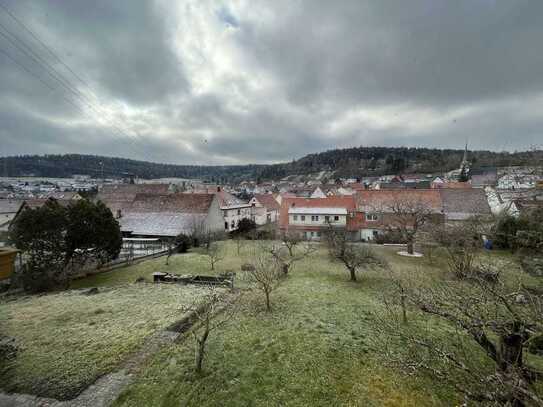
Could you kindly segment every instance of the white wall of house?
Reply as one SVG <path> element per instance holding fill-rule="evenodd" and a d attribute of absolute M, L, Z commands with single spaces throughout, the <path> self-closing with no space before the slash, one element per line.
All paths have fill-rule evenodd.
<path fill-rule="evenodd" d="M 327 226 L 329 221 L 332 225 L 341 226 L 346 226 L 347 220 L 347 215 L 328 215 L 324 213 L 318 214 L 293 213 L 289 213 L 289 225 L 298 226 Z"/>
<path fill-rule="evenodd" d="M 234 207 L 225 207 L 221 208 L 223 215 L 223 230 L 229 232 L 237 229 L 239 221 L 245 218 L 251 219 L 252 215 L 252 207 L 248 204 L 242 206 L 238 205 Z"/>
<path fill-rule="evenodd" d="M 248 202 L 251 206 L 251 219 L 258 225 L 262 225 L 277 222 L 279 215 L 278 210 L 270 210 L 259 203 L 257 199 L 254 197 Z"/>

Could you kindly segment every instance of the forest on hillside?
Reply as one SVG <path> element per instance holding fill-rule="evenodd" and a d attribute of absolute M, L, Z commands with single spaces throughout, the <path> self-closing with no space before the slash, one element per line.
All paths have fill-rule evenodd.
<path fill-rule="evenodd" d="M 334 171 L 334 177 L 357 177 L 376 175 L 421 172 L 426 173 L 443 172 L 458 168 L 463 156 L 464 150 L 394 147 L 356 147 L 344 149 L 336 149 L 308 155 L 292 162 L 267 165 L 250 164 L 246 165 L 209 166 L 164 164 L 140 161 L 122 158 L 75 154 L 55 155 L 26 155 L 6 157 L 0 157 L 0 171 L 3 176 L 69 177 L 75 174 L 90 175 L 95 178 L 133 176 L 147 179 L 172 177 L 198 179 L 220 183 L 232 183 L 244 180 L 277 180 L 290 175 L 305 175 L 323 171 Z M 470 151 L 467 156 L 474 167 L 521 165 L 543 165 L 543 150 L 515 152 Z"/>

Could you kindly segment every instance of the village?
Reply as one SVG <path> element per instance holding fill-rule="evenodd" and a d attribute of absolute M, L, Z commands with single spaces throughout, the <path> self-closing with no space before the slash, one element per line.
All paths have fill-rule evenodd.
<path fill-rule="evenodd" d="M 453 387 L 440 386 L 437 393 L 396 377 L 387 365 L 381 366 L 377 355 L 393 350 L 399 358 L 402 341 L 426 340 L 429 335 L 407 321 L 425 314 L 435 297 L 418 297 L 410 287 L 429 279 L 434 284 L 446 284 L 446 297 L 438 301 L 466 301 L 466 289 L 482 301 L 500 301 L 493 285 L 503 283 L 508 307 L 523 308 L 528 301 L 536 301 L 543 271 L 537 220 L 543 209 L 542 168 L 471 168 L 467 148 L 458 169 L 444 174 L 398 174 L 362 179 L 337 179 L 331 182 L 285 180 L 224 186 L 192 180 L 95 179 L 80 175 L 71 180 L 5 179 L 0 202 L 3 238 L 0 305 L 6 312 L 0 320 L 2 357 L 6 367 L 2 374 L 0 404 L 8 406 L 59 405 L 140 405 L 163 400 L 162 386 L 169 386 L 160 370 L 174 374 L 176 400 L 186 400 L 183 395 L 196 379 L 215 390 L 191 396 L 191 403 L 223 404 L 222 391 L 238 386 L 223 383 L 252 382 L 263 374 L 271 379 L 270 386 L 280 386 L 284 357 L 291 365 L 296 357 L 319 366 L 315 374 L 329 379 L 313 352 L 284 353 L 283 349 L 308 343 L 326 353 L 331 339 L 350 351 L 327 361 L 336 369 L 342 369 L 350 352 L 376 354 L 347 381 L 381 380 L 383 388 L 400 387 L 401 397 L 388 392 L 377 393 L 372 383 L 367 391 L 339 392 L 333 386 L 317 399 L 312 397 L 314 375 L 305 377 L 301 404 L 326 400 L 333 404 L 346 401 L 345 397 L 388 403 L 396 396 L 410 404 L 433 405 L 463 398 Z M 47 240 L 46 218 L 88 212 L 102 208 L 109 214 L 108 226 L 103 233 L 83 219 L 78 233 L 99 239 L 81 245 L 59 269 L 50 258 L 53 242 L 36 246 L 36 234 Z M 250 377 L 235 369 L 270 351 L 277 356 Z M 536 342 L 520 350 L 533 363 L 542 352 Z M 232 405 L 243 404 L 245 396 L 257 401 L 265 391 L 239 393 Z M 31 269 L 42 263 L 60 273 L 32 274 Z M 453 326 L 467 324 L 461 314 L 445 317 Z M 41 315 L 45 306 L 48 311 L 28 325 L 22 315 Z M 520 292 L 508 286 L 519 278 L 525 286 Z M 458 380 L 477 392 L 479 386 L 458 376 Z M 370 300 L 367 312 L 349 311 L 350 307 L 364 306 Z M 434 327 L 431 335 L 444 336 L 448 330 Z M 498 385 L 492 397 L 508 397 Z M 472 345 L 462 345 L 461 352 L 478 352 Z M 419 369 L 416 380 L 427 381 L 425 370 Z M 238 329 L 245 333 L 233 343 L 231 337 Z M 73 235 L 69 227 L 56 238 Z M 24 243 L 28 227 L 37 228 Z M 286 401 L 274 390 L 276 404 Z M 68 351 L 60 359 L 57 350 L 60 346 Z M 403 316 L 398 323 L 389 317 L 397 313 Z M 251 356 L 241 357 L 243 349 L 251 349 Z M 378 369 L 377 376 L 367 374 L 368 369 Z M 476 362 L 471 368 L 484 376 Z M 180 372 L 191 377 L 188 381 L 177 376 Z M 190 343 L 194 340 L 197 345 L 194 355 Z M 87 345 L 77 345 L 85 335 Z M 51 294 L 36 297 L 44 289 Z M 271 339 L 259 336 L 263 329 Z M 377 343 L 365 336 L 370 331 Z M 410 363 L 406 354 L 400 363 Z M 436 347 L 435 362 L 441 357 Z M 455 374 L 455 365 L 446 367 Z M 70 376 L 64 376 L 70 364 Z"/>
<path fill-rule="evenodd" d="M 270 231 L 297 230 L 307 239 L 319 239 L 321 231 L 332 221 L 347 228 L 353 241 L 365 241 L 382 240 L 385 233 L 394 227 L 394 221 L 387 222 L 386 212 L 391 212 L 391 202 L 405 199 L 414 200 L 429 207 L 444 222 L 456 222 L 478 217 L 498 216 L 504 213 L 514 216 L 543 205 L 543 167 L 530 167 L 470 168 L 467 147 L 464 158 L 458 169 L 444 174 L 399 174 L 359 179 L 351 178 L 336 179 L 333 183 L 323 183 L 317 178 L 302 182 L 285 179 L 272 182 L 243 181 L 237 185 L 220 185 L 185 179 L 139 180 L 129 177 L 114 179 L 98 179 L 79 175 L 70 180 L 39 179 L 28 180 L 7 179 L 1 182 L 0 199 L 0 232 L 5 239 L 11 223 L 24 207 L 37 208 L 52 198 L 63 205 L 86 197 L 104 202 L 118 220 L 124 238 L 168 239 L 183 234 L 190 234 L 195 222 L 204 222 L 206 229 L 228 233 L 236 230 L 241 219 L 250 219 L 259 227 Z M 469 175 L 463 180 L 459 180 L 464 172 Z"/>
<path fill-rule="evenodd" d="M 543 407 L 543 52 L 543 2 L 532 1 L 198 0 L 81 0 L 59 1 L 0 0 L 0 407 Z"/>

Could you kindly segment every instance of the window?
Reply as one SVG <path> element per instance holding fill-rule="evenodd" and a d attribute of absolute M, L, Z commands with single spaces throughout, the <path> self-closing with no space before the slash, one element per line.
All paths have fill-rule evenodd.
<path fill-rule="evenodd" d="M 330 216 L 326 215 L 325 218 L 325 222 L 329 222 L 330 220 Z"/>
<path fill-rule="evenodd" d="M 228 222 L 225 222 L 225 230 L 228 230 Z"/>
<path fill-rule="evenodd" d="M 241 215 L 241 211 L 239 208 L 237 211 L 237 215 Z"/>
<path fill-rule="evenodd" d="M 315 222 L 319 220 L 319 216 L 317 215 L 312 215 L 311 217 L 311 221 Z"/>
<path fill-rule="evenodd" d="M 302 215 L 301 217 L 301 221 L 305 221 L 305 215 Z"/>
<path fill-rule="evenodd" d="M 297 221 L 298 219 L 298 215 L 293 215 L 293 221 Z"/>
<path fill-rule="evenodd" d="M 376 214 L 372 214 L 368 213 L 367 215 L 366 213 L 366 220 L 369 221 L 377 221 L 378 219 L 378 215 Z"/>
<path fill-rule="evenodd" d="M 339 216 L 335 215 L 337 216 L 334 216 L 334 221 L 339 221 Z"/>

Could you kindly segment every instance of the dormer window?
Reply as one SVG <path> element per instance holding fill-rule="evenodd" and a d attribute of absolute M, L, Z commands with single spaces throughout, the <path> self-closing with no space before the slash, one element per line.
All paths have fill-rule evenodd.
<path fill-rule="evenodd" d="M 367 213 L 366 216 L 366 220 L 369 221 L 377 221 L 378 219 L 378 215 L 374 213 Z"/>

